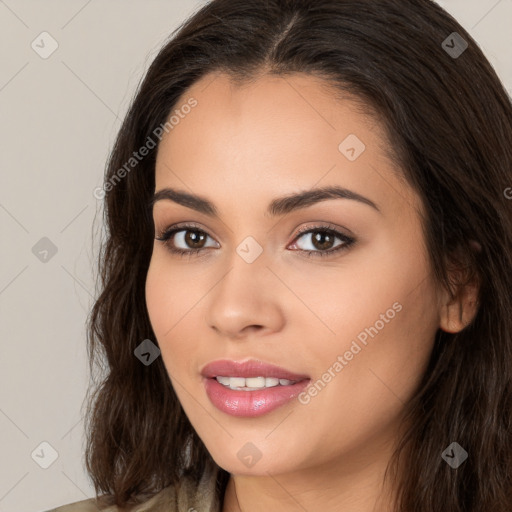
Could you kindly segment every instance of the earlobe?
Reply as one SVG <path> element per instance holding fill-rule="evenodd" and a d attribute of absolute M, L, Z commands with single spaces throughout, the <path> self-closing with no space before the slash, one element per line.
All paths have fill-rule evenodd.
<path fill-rule="evenodd" d="M 443 331 L 455 334 L 461 331 L 471 323 L 475 317 L 478 310 L 478 302 L 475 295 L 476 291 L 477 291 L 475 286 L 468 286 L 462 296 L 457 297 L 450 302 L 441 307 L 441 315 L 439 326 Z"/>
<path fill-rule="evenodd" d="M 446 332 L 451 333 L 458 333 L 461 329 L 461 320 L 462 310 L 460 302 L 455 301 L 450 304 L 443 305 L 441 311 L 440 325 L 440 329 Z"/>
<path fill-rule="evenodd" d="M 472 276 L 468 274 L 470 267 L 459 264 L 459 266 L 454 268 L 450 271 L 450 281 L 452 284 L 452 295 L 444 288 L 440 305 L 440 323 L 439 327 L 444 331 L 450 333 L 458 333 L 470 324 L 474 319 L 478 311 L 479 305 L 479 301 L 480 281 L 475 272 Z M 482 248 L 480 244 L 474 240 L 469 240 L 469 244 L 472 250 L 477 253 L 481 252 Z"/>

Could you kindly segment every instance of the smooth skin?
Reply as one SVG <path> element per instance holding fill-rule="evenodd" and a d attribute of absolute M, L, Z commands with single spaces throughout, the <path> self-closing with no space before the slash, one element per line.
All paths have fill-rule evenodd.
<path fill-rule="evenodd" d="M 245 86 L 234 85 L 226 74 L 218 73 L 205 76 L 182 95 L 180 105 L 195 97 L 197 105 L 161 139 L 156 160 L 156 191 L 169 187 L 201 196 L 215 204 L 219 219 L 166 199 L 156 201 L 153 210 L 156 236 L 178 223 L 193 222 L 197 227 L 179 232 L 167 243 L 155 239 L 146 285 L 146 301 L 151 323 L 173 386 L 190 421 L 218 465 L 231 473 L 222 512 L 313 511 L 392 512 L 394 491 L 383 484 L 384 472 L 399 435 L 398 424 L 406 401 L 413 395 L 427 366 L 436 331 L 458 332 L 475 316 L 476 287 L 465 287 L 451 303 L 449 293 L 434 282 L 420 225 L 421 198 L 397 176 L 398 171 L 385 155 L 388 144 L 380 123 L 364 115 L 353 101 L 337 99 L 322 80 L 302 73 L 277 78 L 264 74 Z M 270 413 L 254 418 L 233 417 L 215 408 L 206 395 L 200 371 L 208 362 L 219 359 L 245 360 L 253 358 L 309 375 L 315 383 L 351 346 L 361 332 L 373 325 L 397 302 L 403 307 L 306 405 L 295 399 Z M 353 199 L 329 199 L 272 219 L 266 212 L 268 204 L 275 198 L 331 185 L 347 188 L 371 200 L 379 210 Z M 327 237 L 322 227 L 314 233 L 296 235 L 299 228 L 329 226 L 356 240 L 349 248 L 321 257 L 317 255 L 343 245 L 343 239 Z M 365 144 L 365 150 L 352 162 L 338 147 L 352 133 Z M 251 264 L 243 259 L 236 248 L 249 236 L 264 250 Z M 236 454 L 250 441 L 262 457 L 250 468 Z M 189 251 L 202 246 L 202 253 L 181 257 L 170 252 L 169 246 Z M 197 228 L 204 234 L 199 242 Z"/>

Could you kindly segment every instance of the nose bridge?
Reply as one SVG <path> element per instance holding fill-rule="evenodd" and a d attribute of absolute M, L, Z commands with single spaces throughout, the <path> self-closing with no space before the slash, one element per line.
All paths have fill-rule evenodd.
<path fill-rule="evenodd" d="M 225 299 L 236 301 L 241 300 L 245 302 L 247 297 L 258 301 L 258 297 L 266 295 L 265 287 L 268 286 L 268 278 L 269 270 L 266 266 L 269 264 L 268 255 L 263 246 L 252 236 L 247 236 L 236 246 L 226 261 L 229 270 L 219 282 L 218 287 L 222 294 L 226 294 Z"/>
<path fill-rule="evenodd" d="M 244 238 L 238 245 L 235 250 L 236 254 L 248 265 L 252 265 L 259 260 L 261 266 L 261 260 L 267 259 L 261 257 L 264 252 L 263 241 L 261 245 L 253 236 L 249 235 Z"/>
<path fill-rule="evenodd" d="M 239 336 L 241 331 L 248 326 L 256 326 L 276 329 L 282 320 L 282 315 L 274 291 L 275 287 L 271 280 L 275 278 L 267 267 L 269 261 L 262 245 L 253 236 L 247 236 L 234 249 L 231 255 L 226 260 L 226 271 L 214 287 L 208 305 L 208 319 L 209 326 L 226 335 L 233 337 Z"/>

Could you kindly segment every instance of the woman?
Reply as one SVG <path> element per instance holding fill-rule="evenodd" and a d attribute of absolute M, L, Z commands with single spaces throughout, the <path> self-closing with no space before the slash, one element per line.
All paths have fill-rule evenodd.
<path fill-rule="evenodd" d="M 213 0 L 196 13 L 160 51 L 142 83 L 117 138 L 106 173 L 104 189 L 108 235 L 100 266 L 103 289 L 89 318 L 90 366 L 103 353 L 109 365 L 90 403 L 86 465 L 99 497 L 58 508 L 59 512 L 97 511 L 284 511 L 503 512 L 512 510 L 511 378 L 512 374 L 512 106 L 508 95 L 475 41 L 453 18 L 430 0 Z"/>

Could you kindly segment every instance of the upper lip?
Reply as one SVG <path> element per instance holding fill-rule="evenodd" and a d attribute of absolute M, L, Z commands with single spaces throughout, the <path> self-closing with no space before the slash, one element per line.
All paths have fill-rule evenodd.
<path fill-rule="evenodd" d="M 200 374 L 207 378 L 213 378 L 219 376 L 242 377 L 248 378 L 261 376 L 266 377 L 271 377 L 295 381 L 299 381 L 310 378 L 307 375 L 294 373 L 278 366 L 253 359 L 241 362 L 230 360 L 219 360 L 211 362 L 205 365 Z"/>

